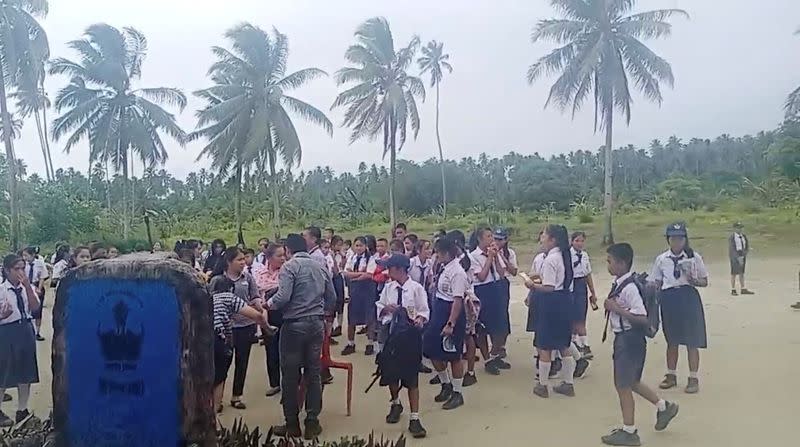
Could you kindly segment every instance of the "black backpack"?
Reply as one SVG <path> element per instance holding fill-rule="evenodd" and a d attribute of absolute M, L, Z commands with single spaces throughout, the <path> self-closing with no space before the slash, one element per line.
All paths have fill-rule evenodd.
<path fill-rule="evenodd" d="M 612 295 L 617 294 L 625 288 L 628 284 L 633 284 L 637 287 L 647 313 L 648 325 L 644 330 L 644 334 L 649 338 L 654 338 L 660 330 L 660 297 L 657 289 L 648 285 L 647 279 L 648 273 L 634 273 L 616 287 Z M 606 337 L 610 313 L 606 311 L 606 322 L 602 340 L 605 341 Z"/>

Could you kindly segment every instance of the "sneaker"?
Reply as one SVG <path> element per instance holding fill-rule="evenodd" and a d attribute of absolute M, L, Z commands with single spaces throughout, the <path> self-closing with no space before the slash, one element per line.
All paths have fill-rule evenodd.
<path fill-rule="evenodd" d="M 429 381 L 429 384 L 434 385 L 441 384 L 441 380 L 438 375 L 439 374 L 435 374 Z"/>
<path fill-rule="evenodd" d="M 588 370 L 591 363 L 585 358 L 580 358 L 576 363 L 576 367 L 573 376 L 575 378 L 583 378 Z"/>
<path fill-rule="evenodd" d="M 305 427 L 304 440 L 313 440 L 319 437 L 323 430 L 318 420 L 314 419 L 315 420 L 305 420 Z"/>
<path fill-rule="evenodd" d="M 792 305 L 790 305 L 791 308 L 796 310 L 800 310 L 800 301 L 799 301 Z"/>
<path fill-rule="evenodd" d="M 689 378 L 688 381 L 685 391 L 688 394 L 695 394 L 699 392 L 699 379 L 697 378 Z"/>
<path fill-rule="evenodd" d="M 14 421 L 6 415 L 1 411 L 0 412 L 0 428 L 11 427 L 14 425 Z"/>
<path fill-rule="evenodd" d="M 453 393 L 453 387 L 451 383 L 446 383 L 441 385 L 441 389 L 440 393 L 436 396 L 434 400 L 438 403 L 442 403 L 448 401 Z"/>
<path fill-rule="evenodd" d="M 614 446 L 641 446 L 641 441 L 638 434 L 638 430 L 633 433 L 629 433 L 621 429 L 615 429 L 608 435 L 601 437 L 601 440 L 603 444 Z"/>
<path fill-rule="evenodd" d="M 511 364 L 507 362 L 500 357 L 495 358 L 495 363 L 500 370 L 510 370 L 511 368 Z"/>
<path fill-rule="evenodd" d="M 731 296 L 738 296 L 737 290 L 733 289 L 731 291 Z"/>
<path fill-rule="evenodd" d="M 500 369 L 497 363 L 496 364 L 496 359 L 492 359 L 485 363 L 484 368 L 487 373 L 491 375 L 496 375 L 494 376 L 500 375 Z"/>
<path fill-rule="evenodd" d="M 374 346 L 371 344 L 367 346 L 365 350 L 365 354 L 366 356 L 370 356 L 374 355 Z"/>
<path fill-rule="evenodd" d="M 12 396 L 10 394 L 6 393 L 4 393 L 2 398 L 2 402 L 7 402 L 12 400 Z"/>
<path fill-rule="evenodd" d="M 332 329 L 331 333 L 331 337 L 338 337 L 342 335 L 342 327 L 340 326 L 333 329 Z"/>
<path fill-rule="evenodd" d="M 291 438 L 298 438 L 302 436 L 302 434 L 298 421 L 298 423 L 277 426 L 273 426 L 271 429 L 273 435 L 280 437 Z"/>
<path fill-rule="evenodd" d="M 411 434 L 413 438 L 424 438 L 427 436 L 427 432 L 418 419 L 414 419 L 409 421 L 409 425 L 408 429 Z"/>
<path fill-rule="evenodd" d="M 433 372 L 433 370 L 425 365 L 421 363 L 420 364 L 418 369 L 419 373 L 428 374 Z"/>
<path fill-rule="evenodd" d="M 468 387 L 477 384 L 477 378 L 475 374 L 473 372 L 472 374 L 466 373 L 464 377 L 462 386 L 464 387 Z"/>
<path fill-rule="evenodd" d="M 39 334 L 36 334 L 36 340 L 40 342 L 43 341 L 47 340 Z"/>
<path fill-rule="evenodd" d="M 667 428 L 668 425 L 674 417 L 678 414 L 679 410 L 679 404 L 671 402 L 667 402 L 665 411 L 657 411 L 657 420 L 655 426 L 655 431 L 661 431 Z"/>
<path fill-rule="evenodd" d="M 582 354 L 582 358 L 588 360 L 593 360 L 594 356 L 591 350 L 590 346 L 586 345 L 588 346 L 585 346 L 580 350 Z"/>
<path fill-rule="evenodd" d="M 398 423 L 403 412 L 403 406 L 400 404 L 392 404 L 390 408 L 390 412 L 386 417 L 386 422 L 390 424 L 394 424 Z"/>
<path fill-rule="evenodd" d="M 542 398 L 549 398 L 549 388 L 539 383 L 537 383 L 534 388 L 533 391 L 534 395 L 538 396 Z"/>
<path fill-rule="evenodd" d="M 553 390 L 556 393 L 564 395 L 568 397 L 575 397 L 574 385 L 564 382 L 561 383 L 561 384 L 554 387 Z"/>
<path fill-rule="evenodd" d="M 355 345 L 348 345 L 342 350 L 341 355 L 344 356 L 351 355 L 355 353 L 356 352 L 356 348 Z"/>
<path fill-rule="evenodd" d="M 660 383 L 659 388 L 664 390 L 673 388 L 677 386 L 677 380 L 676 375 L 672 374 L 666 374 L 664 380 Z"/>
<path fill-rule="evenodd" d="M 755 293 L 747 289 L 741 289 L 741 295 L 754 295 Z"/>
<path fill-rule="evenodd" d="M 22 411 L 17 411 L 15 415 L 15 422 L 18 424 L 28 417 L 30 416 L 30 412 L 27 409 Z"/>
<path fill-rule="evenodd" d="M 281 388 L 279 387 L 273 387 L 269 389 L 268 389 L 266 393 L 266 397 L 271 397 L 276 395 L 280 393 L 281 392 Z"/>
<path fill-rule="evenodd" d="M 337 340 L 333 338 L 329 338 L 329 343 L 331 346 L 335 346 L 341 344 Z"/>
<path fill-rule="evenodd" d="M 458 392 L 452 392 L 450 398 L 441 406 L 445 410 L 452 410 L 464 405 L 464 400 L 462 394 Z"/>

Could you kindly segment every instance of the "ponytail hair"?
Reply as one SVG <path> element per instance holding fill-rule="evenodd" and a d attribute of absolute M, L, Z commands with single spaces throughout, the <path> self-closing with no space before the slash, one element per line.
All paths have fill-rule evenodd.
<path fill-rule="evenodd" d="M 565 270 L 565 277 L 563 286 L 564 290 L 569 290 L 572 284 L 574 275 L 572 264 L 572 257 L 570 249 L 570 240 L 568 232 L 565 226 L 561 225 L 552 224 L 547 227 L 546 232 L 549 236 L 555 240 L 557 246 L 560 250 Z"/>
<path fill-rule="evenodd" d="M 465 248 L 465 236 L 463 232 L 459 230 L 453 230 L 445 236 L 444 240 L 450 240 L 455 247 L 455 254 L 451 253 L 454 258 L 464 253 L 464 255 L 460 261 L 462 267 L 467 273 L 471 268 L 471 260 Z"/>

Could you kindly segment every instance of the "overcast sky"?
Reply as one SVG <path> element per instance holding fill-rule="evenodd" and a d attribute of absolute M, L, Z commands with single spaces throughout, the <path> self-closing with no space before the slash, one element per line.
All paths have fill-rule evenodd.
<path fill-rule="evenodd" d="M 537 20 L 554 16 L 548 0 L 402 0 L 227 0 L 221 3 L 190 0 L 50 0 L 50 15 L 44 20 L 53 56 L 75 57 L 65 43 L 79 37 L 88 25 L 102 21 L 116 27 L 133 26 L 148 36 L 149 50 L 139 85 L 181 87 L 190 97 L 189 106 L 179 117 L 179 123 L 188 131 L 195 127 L 194 111 L 203 104 L 191 96 L 191 92 L 210 85 L 205 73 L 213 60 L 209 47 L 226 44 L 221 34 L 243 20 L 268 29 L 273 26 L 288 35 L 290 46 L 289 70 L 315 66 L 332 73 L 344 65 L 343 51 L 353 42 L 353 32 L 361 21 L 379 14 L 388 18 L 397 45 L 407 43 L 412 34 L 419 34 L 424 42 L 434 39 L 444 42 L 455 70 L 442 84 L 441 132 L 446 158 L 474 157 L 483 152 L 498 156 L 512 150 L 526 154 L 537 152 L 547 155 L 581 149 L 595 149 L 602 144 L 602 135 L 593 134 L 593 113 L 588 105 L 574 120 L 555 109 L 542 109 L 552 79 L 545 79 L 530 87 L 524 76 L 529 65 L 553 47 L 546 44 L 530 44 L 529 35 Z M 630 128 L 616 127 L 615 146 L 626 144 L 644 145 L 652 139 L 671 136 L 712 138 L 722 133 L 741 135 L 778 126 L 784 97 L 800 83 L 800 38 L 792 34 L 800 25 L 800 2 L 796 0 L 639 0 L 638 9 L 683 8 L 691 14 L 691 20 L 676 19 L 671 39 L 651 42 L 650 47 L 671 62 L 676 80 L 674 91 L 664 87 L 664 104 L 659 108 L 636 95 Z M 302 169 L 330 165 L 335 171 L 354 170 L 360 161 L 382 163 L 380 143 L 364 141 L 348 146 L 349 129 L 340 128 L 341 112 L 328 112 L 336 127 L 332 140 L 325 132 L 295 119 L 303 146 Z M 408 141 L 400 157 L 421 161 L 436 154 L 433 90 L 421 110 L 422 127 L 417 141 Z M 181 179 L 190 171 L 209 166 L 209 161 L 195 162 L 201 143 L 181 148 L 170 141 L 167 169 Z M 43 163 L 34 123 L 30 118 L 17 145 L 18 155 L 24 158 L 31 172 L 43 173 Z M 333 79 L 327 77 L 295 92 L 296 96 L 327 112 L 338 90 Z M 86 172 L 88 151 L 84 140 L 68 157 L 57 142 L 52 145 L 55 167 L 73 166 Z M 53 76 L 46 85 L 51 98 L 69 80 Z"/>

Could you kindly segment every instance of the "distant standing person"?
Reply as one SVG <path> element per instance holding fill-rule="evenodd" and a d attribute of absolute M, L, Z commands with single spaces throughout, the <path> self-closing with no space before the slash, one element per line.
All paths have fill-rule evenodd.
<path fill-rule="evenodd" d="M 36 247 L 26 247 L 22 252 L 22 257 L 25 262 L 25 273 L 30 284 L 42 304 L 32 311 L 32 315 L 34 319 L 36 332 L 35 337 L 37 341 L 45 341 L 40 332 L 42 321 L 42 308 L 45 302 L 46 281 L 49 277 L 49 272 L 44 262 L 37 259 Z"/>
<path fill-rule="evenodd" d="M 407 225 L 404 223 L 397 223 L 393 231 L 392 238 L 393 239 L 395 239 L 404 240 L 408 233 Z"/>
<path fill-rule="evenodd" d="M 322 267 L 327 269 L 328 265 L 328 261 L 320 246 L 322 239 L 321 231 L 319 227 L 311 226 L 305 229 L 302 236 L 306 243 L 307 252 L 311 259 L 312 259 L 319 263 Z"/>
<path fill-rule="evenodd" d="M 319 436 L 322 431 L 318 418 L 322 408 L 321 354 L 325 331 L 325 317 L 332 315 L 336 301 L 336 295 L 328 270 L 308 255 L 305 238 L 297 234 L 290 234 L 287 238 L 285 248 L 291 259 L 280 269 L 278 291 L 267 301 L 267 308 L 283 312 L 280 343 L 282 401 L 285 425 L 274 427 L 274 435 L 300 437 L 298 393 L 294 392 L 299 385 L 301 370 L 306 389 L 306 400 L 305 439 L 311 440 Z"/>
<path fill-rule="evenodd" d="M 736 277 L 738 276 L 741 289 L 741 295 L 752 295 L 754 293 L 746 288 L 745 283 L 745 274 L 746 262 L 750 247 L 748 238 L 743 232 L 743 224 L 740 222 L 736 222 L 733 227 L 735 229 L 729 238 L 729 255 L 731 270 L 731 296 L 738 296 L 736 288 Z"/>

